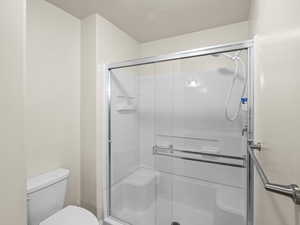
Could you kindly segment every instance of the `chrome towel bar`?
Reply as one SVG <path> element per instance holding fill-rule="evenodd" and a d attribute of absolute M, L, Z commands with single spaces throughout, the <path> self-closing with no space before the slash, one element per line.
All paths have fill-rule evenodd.
<path fill-rule="evenodd" d="M 295 184 L 283 185 L 272 183 L 270 182 L 263 169 L 254 152 L 254 150 L 261 150 L 261 145 L 260 143 L 256 144 L 253 143 L 253 141 L 249 141 L 248 146 L 248 151 L 252 161 L 261 179 L 265 189 L 268 191 L 283 195 L 292 198 L 295 204 L 300 204 L 300 190 L 299 186 Z"/>
<path fill-rule="evenodd" d="M 175 149 L 172 145 L 166 146 L 168 147 L 155 145 L 153 147 L 153 155 L 169 156 L 169 157 L 181 159 L 186 160 L 195 161 L 214 164 L 222 165 L 227 166 L 245 168 L 245 164 L 246 160 L 245 157 L 241 157 L 228 155 L 218 154 L 203 152 L 198 152 L 189 150 Z M 198 155 L 214 157 L 236 160 L 242 161 L 242 163 L 238 163 L 224 162 L 205 159 L 201 158 L 189 157 L 176 154 L 175 153 L 189 154 L 194 155 Z"/>

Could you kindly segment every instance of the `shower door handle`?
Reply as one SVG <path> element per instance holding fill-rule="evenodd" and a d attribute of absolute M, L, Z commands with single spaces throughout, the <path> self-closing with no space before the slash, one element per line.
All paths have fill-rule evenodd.
<path fill-rule="evenodd" d="M 245 168 L 246 166 L 246 160 L 245 156 L 242 157 L 230 155 L 218 154 L 204 152 L 187 150 L 183 149 L 177 149 L 173 147 L 173 145 L 166 146 L 162 146 L 154 145 L 152 149 L 153 149 L 153 154 L 156 155 L 166 156 L 185 160 L 202 162 L 227 166 Z M 204 156 L 222 158 L 229 160 L 235 160 L 240 161 L 240 163 L 226 162 L 210 160 L 211 159 L 198 158 L 194 156 Z M 185 154 L 183 155 L 175 154 L 177 153 Z M 192 155 L 195 157 L 186 156 L 188 155 Z"/>

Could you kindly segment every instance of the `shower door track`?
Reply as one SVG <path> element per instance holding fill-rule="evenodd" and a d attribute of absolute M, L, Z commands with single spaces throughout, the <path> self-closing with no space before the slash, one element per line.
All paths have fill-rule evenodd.
<path fill-rule="evenodd" d="M 253 40 L 246 40 L 246 41 L 217 45 L 172 53 L 158 56 L 140 58 L 108 64 L 104 66 L 106 82 L 105 92 L 106 108 L 105 114 L 106 122 L 106 130 L 105 134 L 106 138 L 106 150 L 104 154 L 103 161 L 105 173 L 105 176 L 103 184 L 104 223 L 106 225 L 129 225 L 125 222 L 112 216 L 111 211 L 111 167 L 111 145 L 112 141 L 111 136 L 111 74 L 113 69 L 117 69 L 155 63 L 189 58 L 216 54 L 242 50 L 248 50 L 248 77 L 250 81 L 248 84 L 248 126 L 247 139 L 253 139 L 253 130 L 254 124 L 253 119 L 254 105 L 253 82 L 254 84 L 253 73 L 253 63 L 254 59 L 253 48 Z M 247 178 L 247 202 L 246 225 L 253 225 L 253 201 L 254 183 L 253 179 L 254 175 L 253 164 L 247 150 L 246 160 Z"/>
<path fill-rule="evenodd" d="M 110 64 L 107 65 L 107 69 L 109 70 L 135 66 L 149 64 L 174 60 L 202 56 L 214 54 L 223 53 L 234 51 L 247 49 L 253 46 L 253 41 L 251 40 L 246 40 L 246 41 L 212 46 L 184 51 L 157 56 L 140 58 L 138 59 L 129 60 Z"/>

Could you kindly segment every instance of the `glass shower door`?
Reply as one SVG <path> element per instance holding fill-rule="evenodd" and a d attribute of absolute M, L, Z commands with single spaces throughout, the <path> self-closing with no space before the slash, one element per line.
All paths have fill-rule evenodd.
<path fill-rule="evenodd" d="M 235 64 L 226 58 L 206 56 L 195 58 L 178 60 L 170 62 L 156 63 L 155 67 L 154 92 L 154 132 L 155 170 L 159 171 L 160 177 L 157 196 L 158 202 L 158 208 L 168 208 L 165 215 L 158 215 L 157 224 L 175 224 L 198 225 L 216 224 L 221 225 L 234 224 L 238 225 L 245 224 L 246 216 L 246 171 L 244 163 L 246 136 L 242 136 L 242 130 L 247 124 L 247 111 L 241 111 L 237 119 L 230 121 L 224 115 L 226 100 L 232 85 L 232 81 L 235 71 Z M 232 94 L 229 104 L 229 110 L 237 110 L 242 96 L 243 88 L 247 73 L 242 74 L 243 69 L 239 69 L 238 73 L 239 79 L 232 89 Z M 247 54 L 240 52 L 238 56 L 245 59 Z"/>
<path fill-rule="evenodd" d="M 247 125 L 247 106 L 240 110 L 242 97 L 246 102 L 247 72 L 246 68 L 247 50 L 211 56 L 206 56 L 176 60 L 126 68 L 111 70 L 111 162 L 110 205 L 111 215 L 124 223 L 136 225 L 246 225 L 246 171 L 245 167 L 246 143 L 247 137 L 241 133 Z M 238 117 L 232 120 L 237 111 Z M 239 62 L 234 60 L 238 58 Z"/>
<path fill-rule="evenodd" d="M 158 220 L 162 216 L 168 216 L 170 221 L 170 213 L 171 207 L 168 205 L 161 208 L 162 202 L 158 200 L 157 194 L 160 190 L 161 175 L 159 171 L 155 169 L 155 158 L 153 155 L 155 121 L 154 104 L 155 97 L 154 93 L 156 86 L 155 87 L 154 65 L 142 66 L 144 67 L 118 69 L 111 71 L 111 136 L 112 140 L 111 147 L 111 190 L 110 194 L 111 202 L 111 215 L 123 223 L 134 225 L 156 225 Z M 168 179 L 166 183 L 169 194 L 172 186 Z"/>

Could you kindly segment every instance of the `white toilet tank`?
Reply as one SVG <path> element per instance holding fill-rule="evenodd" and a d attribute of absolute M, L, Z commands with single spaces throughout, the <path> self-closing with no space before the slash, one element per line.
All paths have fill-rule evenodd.
<path fill-rule="evenodd" d="M 39 225 L 39 223 L 55 213 L 62 209 L 64 205 L 65 196 L 67 184 L 67 179 L 69 175 L 69 170 L 61 168 L 35 177 L 29 178 L 27 181 L 27 209 L 28 225 Z"/>

